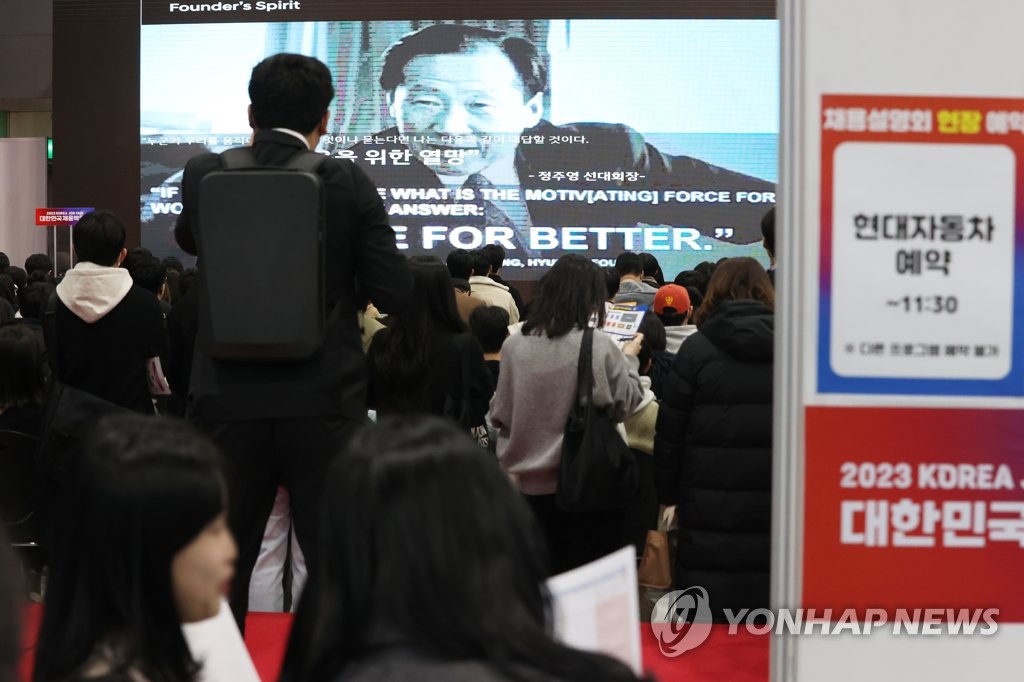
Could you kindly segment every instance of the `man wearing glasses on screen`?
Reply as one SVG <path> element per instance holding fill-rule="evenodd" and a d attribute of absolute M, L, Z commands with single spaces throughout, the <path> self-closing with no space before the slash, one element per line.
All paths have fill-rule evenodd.
<path fill-rule="evenodd" d="M 742 191 L 774 196 L 774 184 L 707 164 L 695 158 L 666 155 L 644 141 L 639 133 L 621 124 L 583 123 L 556 126 L 542 118 L 549 77 L 544 58 L 530 41 L 487 29 L 459 24 L 435 24 L 404 36 L 386 51 L 380 79 L 395 126 L 351 148 L 358 162 L 380 188 L 384 188 L 393 225 L 408 225 L 406 241 L 410 246 L 430 248 L 445 238 L 425 226 L 438 225 L 487 227 L 487 242 L 500 238 L 514 254 L 538 254 L 537 230 L 542 228 L 656 225 L 689 226 L 722 240 L 744 245 L 758 241 L 763 204 L 737 202 L 735 196 Z M 423 200 L 456 206 L 452 213 L 444 213 Z M 606 232 L 607 244 L 596 247 L 623 250 Z M 700 191 L 706 200 L 695 200 L 694 193 Z M 639 200 L 635 192 L 646 190 Z"/>

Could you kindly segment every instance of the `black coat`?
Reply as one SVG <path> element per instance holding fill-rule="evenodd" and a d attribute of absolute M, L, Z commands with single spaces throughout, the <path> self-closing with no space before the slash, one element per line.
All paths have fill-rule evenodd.
<path fill-rule="evenodd" d="M 415 386 L 402 385 L 393 375 L 393 369 L 384 364 L 384 348 L 394 330 L 387 328 L 374 335 L 367 355 L 369 392 L 368 405 L 377 411 L 378 416 L 415 412 L 445 416 L 448 409 L 458 412 L 464 404 L 466 410 L 467 426 L 483 425 L 494 388 L 491 374 L 483 358 L 483 351 L 478 340 L 469 333 L 452 334 L 436 332 L 431 341 L 431 354 L 420 382 Z"/>
<path fill-rule="evenodd" d="M 662 504 L 678 504 L 679 528 L 676 587 L 700 586 L 707 589 L 712 610 L 720 620 L 723 609 L 768 608 L 769 591 L 772 465 L 773 313 L 764 305 L 750 299 L 724 302 L 680 348 L 664 390 L 658 418 L 654 451 L 657 490 Z"/>
<path fill-rule="evenodd" d="M 65 384 L 89 393 L 121 407 L 145 414 L 152 414 L 154 410 L 147 378 L 147 363 L 150 357 L 166 355 L 167 339 L 162 312 L 155 295 L 133 284 L 122 300 L 100 319 L 87 324 L 58 299 L 56 303 L 55 324 L 47 340 L 48 353 L 54 361 L 58 378 Z"/>

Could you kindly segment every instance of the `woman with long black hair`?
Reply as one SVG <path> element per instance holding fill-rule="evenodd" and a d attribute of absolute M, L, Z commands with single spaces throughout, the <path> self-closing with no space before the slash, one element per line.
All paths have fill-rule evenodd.
<path fill-rule="evenodd" d="M 490 375 L 484 362 L 482 349 L 459 315 L 450 276 L 444 264 L 429 255 L 409 258 L 409 265 L 414 279 L 413 302 L 403 314 L 395 317 L 386 328 L 375 334 L 368 350 L 369 404 L 378 414 L 423 413 L 458 417 L 460 412 L 467 411 L 465 427 L 483 424 L 491 394 Z"/>
<path fill-rule="evenodd" d="M 214 446 L 184 423 L 158 417 L 127 415 L 104 419 L 87 445 L 79 481 L 59 522 L 33 672 L 34 682 L 196 682 L 256 682 L 258 678 L 224 598 L 237 552 L 226 521 L 226 490 Z"/>
<path fill-rule="evenodd" d="M 332 469 L 327 484 L 334 494 L 324 497 L 319 562 L 303 594 L 291 635 L 281 678 L 282 682 L 362 682 L 386 680 L 416 680 L 420 682 L 472 682 L 577 680 L 591 682 L 636 680 L 628 667 L 603 655 L 573 650 L 551 637 L 549 597 L 544 587 L 547 570 L 545 544 L 528 509 L 496 464 L 455 427 L 435 417 L 387 417 L 357 434 Z"/>

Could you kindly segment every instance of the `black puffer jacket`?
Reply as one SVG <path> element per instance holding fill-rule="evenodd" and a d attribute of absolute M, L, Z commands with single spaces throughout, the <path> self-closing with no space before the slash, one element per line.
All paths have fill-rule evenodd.
<path fill-rule="evenodd" d="M 665 386 L 658 418 L 654 452 L 657 490 L 662 504 L 678 504 L 679 524 L 676 587 L 702 586 L 707 590 L 712 610 L 720 621 L 723 609 L 768 608 L 769 593 L 772 462 L 772 386 L 774 323 L 772 311 L 753 299 L 724 302 L 681 347 Z"/>

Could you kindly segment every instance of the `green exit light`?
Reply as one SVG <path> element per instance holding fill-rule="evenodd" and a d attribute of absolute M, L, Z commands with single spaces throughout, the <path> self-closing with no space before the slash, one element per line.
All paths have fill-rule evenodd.
<path fill-rule="evenodd" d="M 53 157 L 53 138 L 47 138 L 47 159 L 52 161 Z"/>

